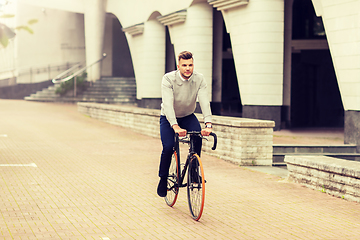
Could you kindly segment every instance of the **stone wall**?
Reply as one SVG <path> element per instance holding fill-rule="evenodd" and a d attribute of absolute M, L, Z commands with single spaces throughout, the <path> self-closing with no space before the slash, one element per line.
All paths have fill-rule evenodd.
<path fill-rule="evenodd" d="M 353 201 L 360 202 L 360 162 L 345 160 L 337 158 L 322 156 L 285 156 L 285 160 L 289 173 L 289 180 L 294 180 L 294 181 L 312 189 L 322 191 L 334 196 Z"/>
<path fill-rule="evenodd" d="M 212 137 L 209 138 L 209 141 L 203 141 L 203 151 L 210 155 L 216 156 L 224 160 L 232 162 L 241 165 L 272 165 L 272 160 L 273 128 L 276 124 L 272 121 L 218 116 L 213 116 L 213 129 L 218 137 L 218 143 L 216 151 L 211 150 L 213 143 Z M 132 129 L 133 131 L 157 138 L 159 138 L 159 122 L 160 110 L 140 108 L 129 106 L 79 102 L 78 105 L 78 111 L 81 113 L 108 123 Z M 202 114 L 196 115 L 202 124 Z"/>

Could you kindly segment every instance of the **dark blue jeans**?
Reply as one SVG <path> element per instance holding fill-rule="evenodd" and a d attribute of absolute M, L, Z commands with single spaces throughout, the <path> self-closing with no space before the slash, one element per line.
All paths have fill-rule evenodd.
<path fill-rule="evenodd" d="M 159 173 L 159 177 L 168 177 L 169 168 L 171 163 L 171 159 L 175 142 L 175 133 L 165 116 L 160 116 L 160 134 L 163 147 L 160 160 Z M 188 131 L 201 131 L 201 127 L 199 122 L 195 115 L 192 114 L 182 118 L 177 118 L 178 125 L 182 128 Z M 202 139 L 199 137 L 197 137 L 195 143 L 195 149 L 196 153 L 200 156 L 202 144 Z"/>

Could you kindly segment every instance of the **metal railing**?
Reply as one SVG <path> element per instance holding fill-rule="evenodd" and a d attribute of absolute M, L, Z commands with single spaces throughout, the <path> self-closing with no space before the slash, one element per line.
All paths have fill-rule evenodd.
<path fill-rule="evenodd" d="M 98 60 L 91 64 L 84 67 L 80 69 L 74 73 L 68 76 L 66 76 L 77 68 L 81 66 L 80 65 L 76 65 L 60 74 L 53 79 L 52 78 L 52 82 L 55 84 L 58 83 L 62 83 L 70 80 L 74 78 L 74 97 L 76 97 L 76 85 L 77 77 L 84 72 L 89 68 L 98 63 L 103 61 L 103 59 L 107 57 L 106 53 L 103 53 L 103 56 Z M 67 77 L 64 77 L 65 76 Z"/>
<path fill-rule="evenodd" d="M 80 62 L 79 64 L 77 64 L 73 66 L 65 71 L 61 73 L 54 78 L 52 80 L 53 83 L 59 83 L 57 82 L 59 78 L 60 80 L 64 77 L 68 77 L 70 75 L 68 74 L 72 72 L 76 69 L 81 67 L 81 66 Z"/>
<path fill-rule="evenodd" d="M 63 64 L 45 65 L 38 65 L 26 67 L 14 68 L 2 69 L 0 70 L 1 80 L 2 78 L 3 80 L 4 76 L 9 76 L 5 78 L 7 78 L 12 77 L 18 78 L 19 77 L 29 76 L 28 81 L 33 84 L 34 78 L 40 80 L 36 77 L 43 76 L 39 78 L 41 79 L 41 81 L 52 79 L 51 75 L 55 74 L 57 72 L 61 72 L 75 65 L 82 66 L 77 62 L 68 62 Z M 47 73 L 47 79 L 46 77 L 45 73 L 46 75 Z M 34 81 L 37 82 L 39 81 Z"/>

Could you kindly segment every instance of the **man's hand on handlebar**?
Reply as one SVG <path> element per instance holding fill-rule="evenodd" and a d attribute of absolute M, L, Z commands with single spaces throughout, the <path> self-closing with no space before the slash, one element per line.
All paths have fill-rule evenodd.
<path fill-rule="evenodd" d="M 212 128 L 205 128 L 201 130 L 201 135 L 204 136 L 209 136 L 212 131 Z"/>
<path fill-rule="evenodd" d="M 187 130 L 185 129 L 180 128 L 177 124 L 174 124 L 172 127 L 176 135 L 177 133 L 179 137 L 185 137 L 187 133 Z M 212 128 L 209 128 L 207 127 L 201 130 L 201 135 L 204 136 L 209 136 L 212 132 Z"/>
<path fill-rule="evenodd" d="M 175 123 L 172 127 L 175 133 L 176 133 L 180 136 L 178 137 L 185 137 L 187 132 L 186 130 L 181 128 L 176 124 Z"/>

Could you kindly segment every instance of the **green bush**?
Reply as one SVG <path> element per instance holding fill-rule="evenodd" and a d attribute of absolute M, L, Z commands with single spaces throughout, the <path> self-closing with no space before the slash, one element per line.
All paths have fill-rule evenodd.
<path fill-rule="evenodd" d="M 59 95 L 63 96 L 69 91 L 73 91 L 74 89 L 74 78 L 60 84 L 60 87 L 57 88 L 55 92 L 57 94 L 61 94 Z M 86 82 L 86 77 L 87 75 L 85 71 L 81 76 L 78 76 L 76 80 L 76 84 L 77 92 L 85 90 L 87 85 Z"/>

